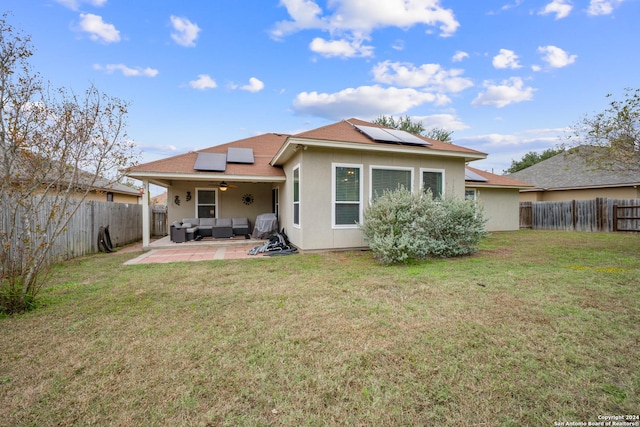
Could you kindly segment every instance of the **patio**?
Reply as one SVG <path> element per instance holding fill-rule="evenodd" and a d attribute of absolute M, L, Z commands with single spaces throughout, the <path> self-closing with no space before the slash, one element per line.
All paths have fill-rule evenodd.
<path fill-rule="evenodd" d="M 126 262 L 125 265 L 193 261 L 243 259 L 254 258 L 263 256 L 263 254 L 249 255 L 248 251 L 254 247 L 262 245 L 266 242 L 265 240 L 240 238 L 222 239 L 206 239 L 199 241 L 190 241 L 182 243 L 175 243 L 171 241 L 169 235 L 151 242 L 147 251 L 141 255 Z M 126 249 L 130 251 L 143 249 L 141 245 L 136 245 L 135 247 Z"/>

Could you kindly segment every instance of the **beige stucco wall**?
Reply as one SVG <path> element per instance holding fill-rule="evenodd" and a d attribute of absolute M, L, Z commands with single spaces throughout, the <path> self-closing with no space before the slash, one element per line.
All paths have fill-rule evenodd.
<path fill-rule="evenodd" d="M 272 183 L 232 183 L 238 188 L 229 188 L 226 192 L 222 192 L 217 189 L 217 185 L 210 183 L 186 181 L 176 182 L 168 190 L 168 197 L 167 201 L 169 225 L 175 221 L 179 221 L 183 218 L 197 217 L 196 206 L 196 189 L 208 189 L 217 191 L 216 218 L 248 217 L 253 228 L 256 217 L 260 214 L 272 212 Z M 243 203 L 244 194 L 253 196 L 254 201 L 249 206 Z M 187 201 L 187 192 L 191 192 L 191 200 Z M 174 202 L 177 195 L 180 201 L 179 206 Z"/>
<path fill-rule="evenodd" d="M 417 191 L 421 184 L 420 168 L 435 169 L 443 169 L 445 174 L 445 197 L 464 197 L 464 159 L 445 159 L 434 157 L 422 157 L 397 154 L 383 154 L 372 152 L 350 150 L 328 149 L 310 147 L 306 150 L 300 150 L 288 161 L 284 169 L 287 177 L 287 182 L 280 193 L 281 227 L 285 227 L 291 242 L 303 250 L 344 249 L 368 247 L 361 232 L 357 227 L 343 228 L 332 227 L 332 164 L 362 165 L 363 195 L 363 206 L 368 205 L 370 190 L 370 166 L 408 167 L 413 169 L 413 190 Z M 293 169 L 300 164 L 301 195 L 300 216 L 300 227 L 293 227 Z"/>
<path fill-rule="evenodd" d="M 119 203 L 140 204 L 140 197 L 137 195 L 130 195 L 118 193 L 114 193 L 113 202 L 115 203 Z M 89 192 L 86 197 L 85 200 L 104 202 L 108 201 L 107 200 L 107 192 Z"/>
<path fill-rule="evenodd" d="M 475 188 L 477 202 L 483 207 L 485 214 L 488 219 L 486 226 L 487 231 L 513 231 L 519 229 L 519 189 L 497 188 Z M 472 187 L 467 187 L 467 189 L 475 189 Z"/>
<path fill-rule="evenodd" d="M 640 198 L 640 187 L 635 188 L 631 186 L 627 187 L 622 187 L 578 190 L 545 191 L 529 192 L 520 192 L 520 201 L 554 201 L 577 200 L 591 200 L 600 197 L 604 197 L 616 199 L 631 199 Z"/>

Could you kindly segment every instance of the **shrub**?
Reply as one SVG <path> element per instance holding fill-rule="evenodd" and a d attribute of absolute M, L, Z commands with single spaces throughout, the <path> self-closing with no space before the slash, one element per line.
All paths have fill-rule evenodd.
<path fill-rule="evenodd" d="M 488 234 L 484 228 L 486 221 L 483 211 L 474 202 L 457 199 L 434 199 L 430 193 L 422 194 L 414 194 L 404 188 L 392 191 L 386 191 L 371 204 L 364 212 L 364 221 L 360 227 L 376 257 L 381 262 L 390 264 L 425 259 L 429 257 L 449 257 L 466 255 L 475 253 L 480 240 Z"/>

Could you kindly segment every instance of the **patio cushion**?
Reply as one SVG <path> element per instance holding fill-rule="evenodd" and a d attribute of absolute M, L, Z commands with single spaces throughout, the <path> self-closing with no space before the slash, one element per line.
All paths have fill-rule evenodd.
<path fill-rule="evenodd" d="M 200 218 L 199 221 L 199 226 L 202 227 L 213 227 L 216 223 L 216 219 L 214 218 Z"/>

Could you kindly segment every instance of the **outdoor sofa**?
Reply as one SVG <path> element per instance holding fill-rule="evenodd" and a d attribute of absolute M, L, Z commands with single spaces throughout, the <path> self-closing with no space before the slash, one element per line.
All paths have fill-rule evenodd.
<path fill-rule="evenodd" d="M 250 228 L 250 221 L 246 218 L 184 218 L 179 222 L 175 222 L 172 226 L 171 240 L 175 242 L 182 242 L 204 237 L 223 238 L 229 238 L 243 235 L 249 238 L 251 233 Z M 184 231 L 184 238 L 181 236 Z"/>

